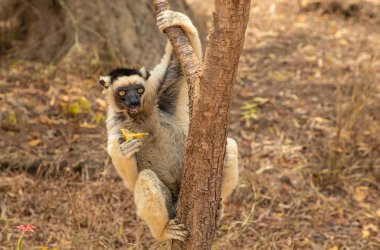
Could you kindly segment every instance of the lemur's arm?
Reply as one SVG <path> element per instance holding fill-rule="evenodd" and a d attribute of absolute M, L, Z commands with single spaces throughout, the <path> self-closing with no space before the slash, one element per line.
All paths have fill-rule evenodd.
<path fill-rule="evenodd" d="M 158 88 L 158 107 L 164 112 L 171 115 L 175 115 L 180 123 L 187 127 L 188 121 L 188 89 L 186 84 L 184 84 L 182 68 L 177 57 L 173 51 L 172 46 L 168 40 L 166 48 L 166 52 L 161 62 L 153 71 L 154 73 L 156 68 L 159 68 L 160 74 L 159 81 L 160 79 L 160 84 Z M 189 18 L 185 15 L 181 13 L 168 10 L 160 13 L 157 17 L 157 25 L 162 33 L 167 27 L 176 26 L 180 26 L 188 37 L 196 55 L 201 63 L 202 59 L 202 50 L 198 32 L 197 30 Z"/>
<path fill-rule="evenodd" d="M 173 50 L 171 45 L 169 41 L 166 43 L 165 53 L 161 59 L 160 63 L 156 65 L 150 73 L 150 76 L 146 83 L 151 94 L 153 95 L 157 94 L 157 89 L 158 91 L 159 86 L 163 79 L 170 62 Z"/>
<path fill-rule="evenodd" d="M 180 26 L 185 33 L 188 38 L 193 49 L 200 63 L 202 62 L 202 50 L 201 43 L 199 38 L 199 34 L 196 28 L 193 24 L 189 17 L 179 12 L 175 12 L 170 10 L 165 10 L 167 11 L 160 12 L 157 17 L 157 24 L 160 31 L 164 33 L 165 29 L 172 26 Z M 170 42 L 168 40 L 167 49 L 170 45 L 170 53 L 172 50 Z"/>
<path fill-rule="evenodd" d="M 201 43 L 199 37 L 198 31 L 189 18 L 185 15 L 181 13 L 168 10 L 160 13 L 157 17 L 157 25 L 161 32 L 164 32 L 165 29 L 172 26 L 180 26 L 184 31 L 190 41 L 190 43 L 193 48 L 195 53 L 198 58 L 200 63 L 202 62 L 202 50 Z M 149 82 L 154 83 L 159 83 L 165 80 L 164 78 L 171 77 L 169 72 L 167 72 L 169 68 L 177 67 L 181 70 L 177 57 L 173 53 L 173 49 L 171 44 L 168 40 L 167 42 L 164 55 L 161 60 L 159 64 L 152 70 L 151 75 Z M 174 74 L 178 73 L 173 71 L 173 75 Z M 173 62 L 175 64 L 172 66 Z"/>
<path fill-rule="evenodd" d="M 180 26 L 183 30 L 190 41 L 190 43 L 193 48 L 200 63 L 202 62 L 202 49 L 198 31 L 197 30 L 188 16 L 179 12 L 175 12 L 170 10 L 165 10 L 167 11 L 160 12 L 157 17 L 157 24 L 161 32 L 164 32 L 165 29 L 172 26 Z"/>
<path fill-rule="evenodd" d="M 142 143 L 136 140 L 132 140 L 128 142 L 124 142 L 121 146 L 119 141 L 121 136 L 120 128 L 122 128 L 124 116 L 123 114 L 119 113 L 109 110 L 107 115 L 107 119 L 106 121 L 107 125 L 108 139 L 107 151 L 111 158 L 112 162 L 116 169 L 118 173 L 121 177 L 126 188 L 133 192 L 135 185 L 138 176 L 137 163 L 135 154 L 139 149 Z"/>

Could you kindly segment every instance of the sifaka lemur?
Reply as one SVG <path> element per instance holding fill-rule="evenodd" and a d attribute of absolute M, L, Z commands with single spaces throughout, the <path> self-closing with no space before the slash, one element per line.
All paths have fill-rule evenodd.
<path fill-rule="evenodd" d="M 188 235 L 184 225 L 179 223 L 175 216 L 176 204 L 182 177 L 184 155 L 189 123 L 188 88 L 180 64 L 173 50 L 171 44 L 167 42 L 165 52 L 159 64 L 149 73 L 144 67 L 134 68 L 118 68 L 112 71 L 108 75 L 100 77 L 99 82 L 105 89 L 106 97 L 109 107 L 106 123 L 107 123 L 108 143 L 107 150 L 118 173 L 121 177 L 126 188 L 133 192 L 138 216 L 146 222 L 154 238 L 158 240 L 176 239 L 183 241 Z M 164 11 L 157 16 L 157 25 L 161 31 L 170 26 L 180 26 L 188 37 L 196 55 L 201 63 L 202 59 L 202 50 L 198 32 L 188 17 L 182 13 L 171 11 Z M 237 143 L 228 137 L 223 175 L 221 196 L 223 200 L 230 194 L 237 184 L 238 180 L 238 158 Z M 126 142 L 121 135 L 120 128 L 125 128 L 135 133 L 148 133 L 149 135 L 139 139 L 134 139 Z"/>

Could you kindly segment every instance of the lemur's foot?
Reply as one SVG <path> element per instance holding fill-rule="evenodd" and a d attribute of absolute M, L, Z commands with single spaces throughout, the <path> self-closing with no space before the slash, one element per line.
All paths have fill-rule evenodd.
<path fill-rule="evenodd" d="M 177 240 L 184 241 L 188 235 L 188 231 L 186 229 L 184 224 L 180 224 L 178 219 L 176 217 L 175 219 L 169 220 L 164 232 L 165 238 L 169 239 L 173 239 Z"/>
<path fill-rule="evenodd" d="M 176 26 L 181 26 L 181 27 L 189 23 L 191 23 L 190 19 L 185 15 L 179 12 L 172 11 L 170 10 L 160 12 L 157 16 L 157 25 L 161 32 L 165 32 L 164 31 L 167 27 Z"/>
<path fill-rule="evenodd" d="M 217 226 L 220 226 L 218 225 L 223 216 L 224 210 L 224 208 L 222 202 L 223 201 L 219 202 L 218 207 L 217 213 L 217 217 L 216 222 L 217 222 Z"/>
<path fill-rule="evenodd" d="M 141 141 L 137 140 L 138 139 L 133 139 L 127 142 L 123 141 L 123 139 L 119 139 L 120 146 L 120 150 L 122 155 L 127 157 L 131 157 L 131 156 L 139 151 L 142 144 Z"/>

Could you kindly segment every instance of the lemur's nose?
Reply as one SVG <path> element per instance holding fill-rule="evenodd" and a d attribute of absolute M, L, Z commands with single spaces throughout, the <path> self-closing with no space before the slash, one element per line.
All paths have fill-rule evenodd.
<path fill-rule="evenodd" d="M 126 101 L 126 105 L 130 107 L 131 106 L 140 106 L 140 100 L 139 96 L 136 93 L 130 92 L 127 95 Z"/>
<path fill-rule="evenodd" d="M 140 106 L 140 100 L 136 99 L 132 99 L 134 100 L 131 100 L 130 104 L 133 106 Z"/>

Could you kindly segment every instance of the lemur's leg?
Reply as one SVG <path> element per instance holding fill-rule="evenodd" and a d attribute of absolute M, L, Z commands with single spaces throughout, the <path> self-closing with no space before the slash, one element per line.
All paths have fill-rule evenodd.
<path fill-rule="evenodd" d="M 236 142 L 236 141 L 231 138 L 227 138 L 226 153 L 224 167 L 223 171 L 221 196 L 223 201 L 224 201 L 237 185 L 238 183 L 239 176 L 238 163 L 238 148 Z"/>
<path fill-rule="evenodd" d="M 239 177 L 238 164 L 238 148 L 235 140 L 231 139 L 232 138 L 227 138 L 226 153 L 224 161 L 224 166 L 222 176 L 222 181 L 221 192 L 222 204 L 219 204 L 218 221 L 222 218 L 224 209 L 224 205 L 223 201 L 225 201 L 228 196 L 234 189 L 237 186 Z"/>
<path fill-rule="evenodd" d="M 142 143 L 136 140 L 132 140 L 128 142 L 122 142 L 120 145 L 119 141 L 121 136 L 120 127 L 115 125 L 115 121 L 117 120 L 117 116 L 113 112 L 109 112 L 107 116 L 108 143 L 107 151 L 111 158 L 112 162 L 118 173 L 121 177 L 126 188 L 133 192 L 138 175 L 137 164 L 135 154 L 139 149 Z M 121 122 L 116 122 L 117 124 Z"/>
<path fill-rule="evenodd" d="M 122 179 L 125 187 L 131 191 L 133 191 L 138 174 L 137 167 L 137 162 L 134 153 L 138 151 L 138 148 L 136 143 L 133 145 L 126 143 L 119 145 L 118 140 L 108 143 L 107 151 L 111 158 L 112 162 L 118 173 Z M 125 151 L 130 149 L 132 153 L 124 155 L 121 150 Z"/>
<path fill-rule="evenodd" d="M 167 10 L 158 14 L 157 19 L 157 24 L 161 32 L 163 32 L 165 28 L 173 26 L 179 26 L 182 28 L 189 39 L 192 46 L 200 63 L 202 62 L 202 50 L 201 43 L 200 41 L 198 32 L 189 17 L 179 12 L 171 11 L 172 10 Z"/>
<path fill-rule="evenodd" d="M 140 172 L 135 186 L 134 195 L 135 202 L 137 209 L 137 213 L 140 218 L 146 222 L 154 238 L 161 241 L 171 239 L 175 239 L 183 241 L 187 237 L 187 232 L 184 225 L 179 223 L 178 219 L 173 219 L 175 216 L 175 206 L 172 202 L 172 196 L 170 190 L 166 187 L 152 170 L 146 169 Z"/>

